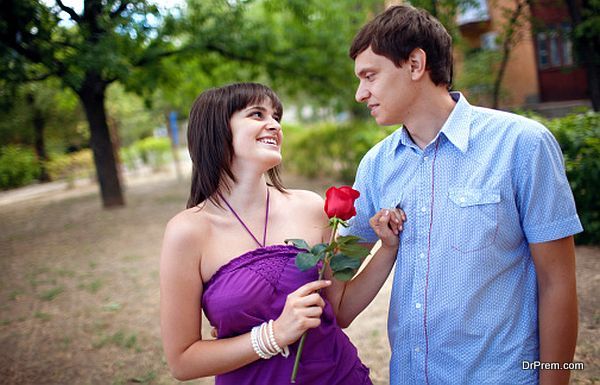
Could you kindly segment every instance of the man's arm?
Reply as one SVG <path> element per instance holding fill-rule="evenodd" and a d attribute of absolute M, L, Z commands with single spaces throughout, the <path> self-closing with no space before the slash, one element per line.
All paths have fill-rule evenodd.
<path fill-rule="evenodd" d="M 575 251 L 573 236 L 547 242 L 529 244 L 536 270 L 538 285 L 540 358 L 540 362 L 572 362 L 576 344 L 578 329 L 578 309 L 576 289 L 575 260 Z M 570 370 L 540 370 L 540 385 L 569 384 Z"/>

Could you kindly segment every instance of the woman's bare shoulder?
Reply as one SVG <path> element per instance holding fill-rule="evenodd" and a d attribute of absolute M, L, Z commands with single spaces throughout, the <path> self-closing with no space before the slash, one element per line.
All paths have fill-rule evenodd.
<path fill-rule="evenodd" d="M 291 189 L 286 191 L 288 192 L 287 196 L 291 203 L 308 208 L 317 208 L 322 209 L 324 200 L 320 195 L 315 192 L 307 190 Z"/>
<path fill-rule="evenodd" d="M 166 226 L 165 235 L 165 240 L 170 240 L 176 242 L 182 242 L 186 244 L 194 244 L 199 245 L 205 237 L 210 235 L 211 223 L 210 214 L 205 210 L 199 207 L 193 207 L 180 212 L 170 219 Z"/>
<path fill-rule="evenodd" d="M 290 206 L 295 212 L 308 214 L 314 217 L 321 219 L 325 215 L 324 210 L 324 200 L 320 195 L 315 192 L 306 190 L 287 190 L 289 194 L 287 194 Z"/>

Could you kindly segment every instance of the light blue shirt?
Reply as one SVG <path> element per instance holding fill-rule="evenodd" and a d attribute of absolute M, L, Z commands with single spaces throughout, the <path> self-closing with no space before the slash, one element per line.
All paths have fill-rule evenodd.
<path fill-rule="evenodd" d="M 536 275 L 528 244 L 559 239 L 582 231 L 571 191 L 566 177 L 560 148 L 551 133 L 539 123 L 513 114 L 469 105 L 460 93 L 451 93 L 457 104 L 435 140 L 422 150 L 412 141 L 406 129 L 400 128 L 370 150 L 361 161 L 354 186 L 362 194 L 356 203 L 357 215 L 341 233 L 359 235 L 369 242 L 378 240 L 367 222 L 380 208 L 401 207 L 407 216 L 397 257 L 387 330 L 391 347 L 390 378 L 392 385 L 419 384 L 537 384 L 538 370 L 522 370 L 523 361 L 539 360 L 538 318 Z"/>

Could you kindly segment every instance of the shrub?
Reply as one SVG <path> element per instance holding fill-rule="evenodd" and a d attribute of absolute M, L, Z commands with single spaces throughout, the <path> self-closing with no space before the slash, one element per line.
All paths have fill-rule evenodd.
<path fill-rule="evenodd" d="M 132 146 L 124 147 L 120 148 L 120 158 L 123 163 L 128 170 L 133 170 L 137 169 L 141 160 L 141 156 L 137 147 L 138 146 L 130 145 Z"/>
<path fill-rule="evenodd" d="M 169 139 L 167 138 L 148 137 L 132 144 L 130 151 L 135 155 L 139 156 L 144 164 L 150 165 L 154 171 L 159 170 L 163 168 L 166 163 L 171 159 L 171 147 Z"/>
<path fill-rule="evenodd" d="M 71 183 L 76 179 L 80 178 L 93 177 L 95 173 L 92 150 L 90 149 L 85 149 L 73 153 L 51 156 L 50 160 L 47 164 L 47 168 L 50 175 L 53 180 L 65 180 Z"/>
<path fill-rule="evenodd" d="M 373 123 L 359 122 L 349 122 L 345 123 L 321 123 L 302 128 L 295 126 L 286 126 L 284 130 L 285 134 L 284 147 L 285 167 L 295 172 L 309 177 L 322 176 L 332 179 L 337 179 L 350 184 L 353 181 L 358 164 L 364 155 L 371 147 L 391 133 L 395 128 L 377 126 Z"/>
<path fill-rule="evenodd" d="M 578 212 L 584 228 L 584 232 L 576 236 L 577 243 L 587 243 L 600 244 L 600 201 L 598 192 L 600 188 L 600 113 L 589 112 L 580 114 L 574 114 L 548 121 L 543 121 L 555 136 L 560 145 L 564 156 L 567 175 L 576 201 Z"/>
<path fill-rule="evenodd" d="M 36 155 L 32 149 L 14 145 L 10 145 L 3 147 L 0 151 L 0 189 L 6 189 L 19 187 L 30 183 L 37 179 L 40 173 L 40 165 Z"/>

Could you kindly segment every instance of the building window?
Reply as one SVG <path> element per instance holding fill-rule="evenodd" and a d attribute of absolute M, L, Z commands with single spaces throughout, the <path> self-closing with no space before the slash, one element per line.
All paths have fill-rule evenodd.
<path fill-rule="evenodd" d="M 543 33 L 538 33 L 537 37 L 538 57 L 538 64 L 540 69 L 548 68 L 549 62 L 547 46 L 548 46 L 547 38 L 546 34 L 542 32 Z"/>
<path fill-rule="evenodd" d="M 562 43 L 563 65 L 568 66 L 573 65 L 573 46 L 571 38 L 571 28 L 569 24 L 563 22 L 562 29 Z"/>
<path fill-rule="evenodd" d="M 498 49 L 497 39 L 498 35 L 498 33 L 494 31 L 490 32 L 488 32 L 481 35 L 480 40 L 481 44 L 481 48 L 485 50 L 490 50 L 494 51 Z"/>
<path fill-rule="evenodd" d="M 570 26 L 566 23 L 559 26 L 552 26 L 543 32 L 539 32 L 536 37 L 538 62 L 539 69 L 563 67 L 573 65 L 573 47 L 570 35 Z"/>
<path fill-rule="evenodd" d="M 561 64 L 561 58 L 559 52 L 559 36 L 555 29 L 549 32 L 550 63 L 552 67 L 559 67 Z"/>

